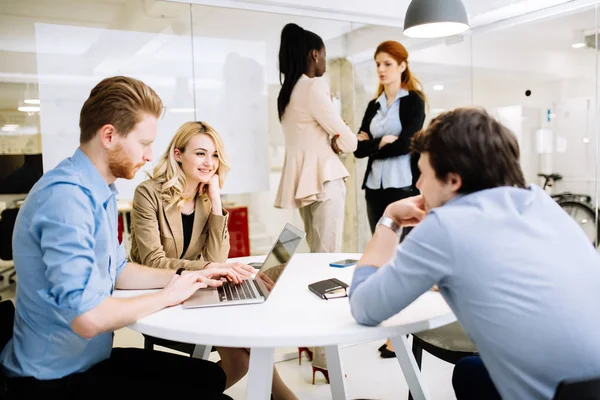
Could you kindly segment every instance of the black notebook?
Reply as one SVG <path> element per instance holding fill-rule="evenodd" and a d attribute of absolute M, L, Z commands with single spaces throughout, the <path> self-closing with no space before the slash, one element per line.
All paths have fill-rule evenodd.
<path fill-rule="evenodd" d="M 332 278 L 320 281 L 308 285 L 309 289 L 318 296 L 324 299 L 338 298 L 347 296 L 347 291 L 348 285 L 345 283 L 335 278 Z"/>

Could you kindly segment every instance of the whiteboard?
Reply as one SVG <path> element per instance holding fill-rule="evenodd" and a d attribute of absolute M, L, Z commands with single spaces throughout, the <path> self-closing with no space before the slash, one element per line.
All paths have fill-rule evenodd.
<path fill-rule="evenodd" d="M 247 193 L 268 190 L 268 125 L 265 71 L 266 47 L 265 42 L 202 37 L 195 37 L 165 33 L 152 33 L 40 23 L 35 23 L 37 68 L 39 83 L 41 136 L 44 172 L 53 168 L 64 159 L 71 156 L 79 145 L 79 113 L 92 88 L 104 78 L 116 75 L 126 75 L 143 81 L 154 89 L 162 99 L 166 110 L 158 125 L 158 136 L 152 147 L 154 158 L 131 180 L 119 179 L 116 183 L 120 199 L 132 199 L 135 187 L 147 177 L 144 171 L 150 171 L 165 149 L 179 126 L 190 120 L 203 120 L 212 125 L 222 136 L 233 167 L 225 183 L 222 193 Z"/>

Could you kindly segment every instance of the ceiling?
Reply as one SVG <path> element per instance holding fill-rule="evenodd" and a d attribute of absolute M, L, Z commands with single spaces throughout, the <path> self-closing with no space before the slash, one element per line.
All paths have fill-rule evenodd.
<path fill-rule="evenodd" d="M 307 16 L 379 25 L 402 26 L 404 17 L 411 0 L 381 0 L 359 1 L 335 0 L 186 0 L 187 3 L 266 11 L 277 13 Z M 472 25 L 478 26 L 521 15 L 557 5 L 581 2 L 580 0 L 463 0 Z M 182 0 L 166 0 L 173 2 L 179 2 Z"/>
<path fill-rule="evenodd" d="M 219 0 L 219 4 L 267 8 L 277 6 L 282 13 L 277 13 L 197 5 L 192 7 L 190 24 L 190 5 L 177 2 L 145 0 L 1 0 L 0 5 L 0 110 L 14 111 L 23 99 L 26 87 L 24 83 L 38 81 L 38 62 L 48 63 L 62 73 L 61 82 L 66 85 L 75 78 L 92 76 L 106 70 L 136 68 L 150 74 L 158 74 L 166 84 L 174 84 L 176 76 L 191 76 L 192 44 L 190 37 L 193 31 L 194 60 L 201 75 L 204 71 L 207 85 L 219 80 L 226 53 L 222 50 L 229 45 L 245 57 L 253 58 L 265 69 L 264 74 L 271 83 L 277 82 L 276 59 L 281 28 L 290 20 L 320 34 L 327 42 L 329 57 L 344 56 L 349 58 L 366 51 L 365 62 L 371 62 L 373 45 L 384 39 L 393 38 L 406 44 L 424 82 L 443 82 L 449 89 L 453 82 L 471 81 L 471 62 L 476 69 L 475 79 L 490 81 L 503 86 L 506 82 L 557 79 L 571 64 L 574 75 L 580 74 L 581 58 L 589 59 L 589 52 L 573 50 L 570 46 L 573 30 L 596 28 L 594 10 L 562 16 L 491 32 L 465 36 L 460 42 L 411 40 L 403 36 L 396 17 L 394 28 L 389 26 L 389 15 L 404 15 L 409 0 L 372 0 L 368 2 L 323 0 L 249 1 Z M 473 25 L 498 22 L 519 12 L 524 13 L 561 3 L 573 3 L 565 0 L 464 0 Z M 309 16 L 311 11 L 330 12 L 339 7 L 339 15 L 346 17 L 364 13 L 381 20 L 384 26 L 338 20 L 325 20 Z M 39 23 L 66 26 L 60 40 L 43 35 L 36 41 L 36 23 L 38 31 L 43 28 Z M 115 41 L 115 35 L 126 34 L 130 40 Z"/>

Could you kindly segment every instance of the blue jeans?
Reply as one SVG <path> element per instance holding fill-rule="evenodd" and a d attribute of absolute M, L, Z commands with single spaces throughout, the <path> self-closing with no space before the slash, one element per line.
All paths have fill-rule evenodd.
<path fill-rule="evenodd" d="M 458 361 L 455 366 L 452 379 L 452 383 L 457 400 L 479 400 L 483 399 L 490 400 L 502 400 L 490 377 L 481 357 L 477 356 L 469 356 Z"/>

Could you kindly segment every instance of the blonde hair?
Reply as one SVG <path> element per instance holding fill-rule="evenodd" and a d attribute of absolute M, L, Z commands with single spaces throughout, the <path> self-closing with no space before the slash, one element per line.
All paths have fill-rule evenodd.
<path fill-rule="evenodd" d="M 80 143 L 85 144 L 91 140 L 103 125 L 112 124 L 120 135 L 126 137 L 142 119 L 144 112 L 159 119 L 163 110 L 163 105 L 162 101 L 155 91 L 143 82 L 136 79 L 124 76 L 117 76 L 103 79 L 92 89 L 80 112 Z"/>
<path fill-rule="evenodd" d="M 193 121 L 185 123 L 178 129 L 165 152 L 157 163 L 153 171 L 151 178 L 162 184 L 161 190 L 163 200 L 166 205 L 165 209 L 167 210 L 176 205 L 180 208 L 186 199 L 182 196 L 186 183 L 186 176 L 181 167 L 175 158 L 174 150 L 177 149 L 183 153 L 192 137 L 202 134 L 209 136 L 215 144 L 216 150 L 219 160 L 219 167 L 215 173 L 219 175 L 219 185 L 221 188 L 230 169 L 230 162 L 224 150 L 224 145 L 220 136 L 211 126 L 204 122 L 200 121 Z"/>

